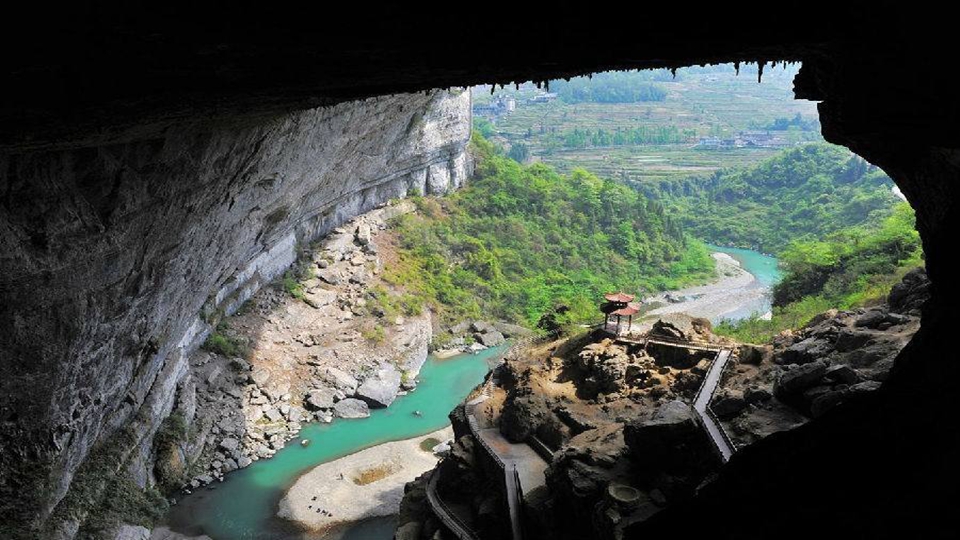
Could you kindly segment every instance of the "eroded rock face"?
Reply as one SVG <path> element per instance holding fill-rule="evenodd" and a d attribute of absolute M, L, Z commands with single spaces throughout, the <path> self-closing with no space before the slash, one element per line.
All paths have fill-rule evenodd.
<path fill-rule="evenodd" d="M 0 289 L 0 353 L 3 473 L 23 487 L 45 483 L 41 498 L 26 504 L 28 515 L 45 517 L 68 490 L 72 475 L 94 445 L 138 417 L 142 424 L 136 435 L 146 441 L 173 406 L 180 380 L 187 373 L 185 355 L 203 341 L 209 329 L 203 318 L 231 312 L 294 261 L 297 243 L 313 240 L 354 215 L 415 188 L 423 192 L 443 191 L 461 185 L 469 169 L 465 146 L 469 133 L 469 94 L 436 91 L 425 94 L 391 96 L 284 115 L 239 128 L 170 130 L 163 138 L 104 147 L 0 156 L 0 189 L 5 195 L 0 214 L 0 242 L 8 256 L 0 260 L 4 285 Z M 40 469 L 24 478 L 26 458 Z M 147 450 L 135 459 L 149 459 L 150 444 L 137 445 Z"/>
<path fill-rule="evenodd" d="M 681 499 L 692 495 L 694 490 L 707 474 L 719 465 L 714 449 L 697 415 L 690 405 L 680 401 L 671 401 L 659 407 L 651 419 L 625 425 L 623 437 L 635 465 L 635 471 L 641 482 L 658 489 L 671 499 Z"/>

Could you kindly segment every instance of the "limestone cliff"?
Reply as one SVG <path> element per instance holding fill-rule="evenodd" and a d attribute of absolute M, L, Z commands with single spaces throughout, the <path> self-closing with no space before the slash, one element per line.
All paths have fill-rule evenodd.
<path fill-rule="evenodd" d="M 396 95 L 276 116 L 244 125 L 214 128 L 197 119 L 191 127 L 171 129 L 159 137 L 88 148 L 0 156 L 0 328 L 0 445 L 5 450 L 0 458 L 0 516 L 51 529 L 71 512 L 62 508 L 74 474 L 95 448 L 109 447 L 123 467 L 147 470 L 130 461 L 149 459 L 150 442 L 161 420 L 171 411 L 188 356 L 207 335 L 210 316 L 231 312 L 295 260 L 297 245 L 315 239 L 356 214 L 415 189 L 435 193 L 461 185 L 469 171 L 466 147 L 470 130 L 470 93 L 436 91 L 412 95 Z"/>

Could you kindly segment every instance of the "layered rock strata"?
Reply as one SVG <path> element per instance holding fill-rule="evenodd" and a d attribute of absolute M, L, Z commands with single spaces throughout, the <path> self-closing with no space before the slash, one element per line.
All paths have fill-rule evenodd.
<path fill-rule="evenodd" d="M 70 489 L 72 478 L 94 448 L 121 445 L 119 470 L 130 470 L 139 485 L 151 485 L 152 436 L 179 399 L 189 400 L 189 354 L 209 336 L 211 322 L 233 312 L 258 289 L 280 275 L 296 259 L 297 247 L 324 235 L 354 215 L 413 190 L 435 194 L 461 185 L 470 170 L 466 150 L 470 119 L 469 93 L 437 91 L 422 94 L 390 96 L 289 114 L 230 129 L 207 128 L 200 122 L 153 139 L 62 151 L 0 156 L 0 190 L 4 195 L 0 240 L 5 255 L 0 260 L 0 325 L 7 330 L 0 337 L 2 482 L 3 501 L 16 501 L 14 512 L 34 530 L 46 522 L 49 530 L 65 516 L 55 511 Z"/>

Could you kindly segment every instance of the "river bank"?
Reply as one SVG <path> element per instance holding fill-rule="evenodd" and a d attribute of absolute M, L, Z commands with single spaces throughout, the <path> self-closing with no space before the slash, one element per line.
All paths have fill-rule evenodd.
<path fill-rule="evenodd" d="M 425 472 L 434 468 L 439 460 L 431 449 L 438 443 L 453 440 L 453 430 L 450 426 L 423 436 L 382 444 L 318 466 L 299 478 L 287 492 L 279 505 L 278 516 L 302 525 L 312 530 L 322 532 L 338 525 L 378 517 L 389 516 L 398 513 L 406 484 Z"/>
<path fill-rule="evenodd" d="M 399 397 L 389 408 L 371 409 L 369 418 L 352 420 L 342 419 L 329 424 L 313 423 L 305 425 L 297 438 L 310 440 L 309 445 L 290 444 L 276 453 L 272 458 L 255 462 L 246 468 L 226 475 L 222 481 L 197 490 L 180 501 L 167 516 L 167 526 L 181 533 L 192 535 L 206 534 L 216 540 L 326 540 L 337 535 L 312 530 L 276 516 L 277 509 L 285 493 L 301 476 L 317 466 L 384 443 L 417 437 L 436 431 L 449 425 L 448 413 L 482 381 L 491 367 L 497 363 L 506 349 L 506 345 L 485 350 L 477 354 L 462 354 L 446 360 L 439 360 L 431 355 L 421 369 L 417 390 Z"/>
<path fill-rule="evenodd" d="M 659 316 L 677 313 L 685 313 L 691 316 L 705 318 L 714 323 L 724 320 L 738 320 L 758 314 L 762 317 L 769 317 L 771 308 L 770 299 L 772 287 L 780 278 L 776 259 L 750 250 L 710 246 L 714 251 L 711 255 L 716 263 L 717 280 L 708 284 L 662 293 L 644 298 L 643 302 L 657 306 L 644 313 L 644 324 L 648 325 Z"/>

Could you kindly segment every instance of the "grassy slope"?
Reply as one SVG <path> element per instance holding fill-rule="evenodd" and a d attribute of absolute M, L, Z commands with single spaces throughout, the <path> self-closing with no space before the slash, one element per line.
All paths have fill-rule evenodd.
<path fill-rule="evenodd" d="M 665 206 L 682 217 L 686 229 L 695 236 L 714 243 L 754 249 L 769 253 L 779 253 L 794 239 L 818 239 L 844 228 L 867 222 L 879 223 L 889 213 L 898 199 L 891 192 L 893 183 L 883 172 L 841 147 L 822 143 L 811 143 L 786 150 L 754 166 L 717 172 L 712 177 L 644 186 L 647 192 L 664 201 Z"/>

